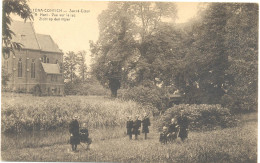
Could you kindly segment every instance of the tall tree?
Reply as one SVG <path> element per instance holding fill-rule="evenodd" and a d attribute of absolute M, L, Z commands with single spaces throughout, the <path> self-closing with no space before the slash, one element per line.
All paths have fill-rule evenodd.
<path fill-rule="evenodd" d="M 186 44 L 189 48 L 186 52 L 185 58 L 180 62 L 184 65 L 176 68 L 175 83 L 180 90 L 185 94 L 185 99 L 187 103 L 222 103 L 229 108 L 233 108 L 236 110 L 255 110 L 257 102 L 257 71 L 258 35 L 255 34 L 258 33 L 258 8 L 257 4 L 237 3 L 211 3 L 201 14 L 201 19 L 199 19 L 192 24 L 188 35 Z"/>
<path fill-rule="evenodd" d="M 74 52 L 70 51 L 64 55 L 64 77 L 65 79 L 69 79 L 71 83 L 77 78 L 76 72 L 78 64 L 79 64 L 78 61 L 78 57 Z"/>
<path fill-rule="evenodd" d="M 96 62 L 92 68 L 94 74 L 104 87 L 105 86 L 110 87 L 112 96 L 116 96 L 116 92 L 120 87 L 120 85 L 125 84 L 129 78 L 129 76 L 139 60 L 143 57 L 145 57 L 146 51 L 145 41 L 148 37 L 153 35 L 156 29 L 160 24 L 164 18 L 176 18 L 176 8 L 174 3 L 145 2 L 144 2 L 110 2 L 107 10 L 103 11 L 99 17 L 100 33 L 99 40 L 91 45 L 92 54 L 94 54 Z M 144 74 L 138 73 L 142 76 Z"/>
<path fill-rule="evenodd" d="M 230 76 L 232 80 L 226 84 L 226 95 L 222 99 L 225 105 L 226 106 L 233 109 L 233 111 L 253 111 L 257 110 L 257 93 L 258 87 L 257 83 L 258 79 L 257 75 L 258 69 L 258 36 L 259 24 L 258 20 L 259 12 L 259 8 L 258 4 L 250 3 L 236 3 L 229 7 L 229 10 L 232 15 L 229 20 L 227 24 L 227 33 L 225 42 L 227 46 L 227 50 L 229 54 L 229 58 L 230 66 L 226 72 Z"/>
<path fill-rule="evenodd" d="M 79 67 L 79 75 L 83 83 L 85 82 L 85 80 L 87 73 L 86 57 L 86 51 L 80 51 L 77 53 L 79 66 L 78 69 Z"/>
<path fill-rule="evenodd" d="M 229 65 L 228 60 L 228 54 L 226 50 L 227 48 L 225 44 L 226 29 L 226 25 L 230 15 L 229 14 L 227 8 L 229 4 L 221 3 L 211 3 L 207 8 L 202 14 L 202 18 L 195 22 L 192 26 L 186 46 L 190 48 L 186 53 L 185 57 L 183 61 L 183 65 L 178 74 L 175 76 L 176 84 L 185 94 L 185 98 L 186 102 L 191 103 L 219 103 L 220 99 L 224 94 L 223 85 L 226 79 L 225 71 L 227 70 Z"/>

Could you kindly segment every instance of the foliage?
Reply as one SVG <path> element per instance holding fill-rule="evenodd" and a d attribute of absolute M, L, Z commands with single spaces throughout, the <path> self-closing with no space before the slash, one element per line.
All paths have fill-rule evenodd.
<path fill-rule="evenodd" d="M 22 96 L 11 96 L 3 97 L 2 103 L 1 118 L 1 126 L 2 132 L 20 132 L 24 130 L 32 131 L 43 130 L 47 130 L 67 127 L 68 124 L 71 120 L 74 114 L 79 114 L 81 122 L 86 122 L 90 128 L 100 128 L 107 127 L 124 126 L 127 116 L 131 115 L 142 114 L 150 111 L 133 102 L 125 102 L 118 100 L 111 100 L 100 97 L 88 97 L 78 96 L 56 97 L 38 97 L 27 95 Z M 24 101 L 28 101 L 25 104 Z M 52 101 L 50 104 L 50 100 Z"/>
<path fill-rule="evenodd" d="M 80 51 L 76 53 L 71 51 L 64 55 L 64 68 L 65 88 L 65 94 L 67 95 L 86 94 L 85 88 L 82 89 L 81 87 L 85 84 L 89 77 L 88 76 L 86 61 L 86 51 Z"/>
<path fill-rule="evenodd" d="M 176 11 L 173 3 L 164 8 L 165 12 L 161 11 L 159 6 L 167 3 L 127 3 L 119 2 L 117 3 L 110 3 L 108 10 L 105 10 L 99 17 L 100 31 L 101 35 L 98 41 L 91 44 L 91 51 L 96 61 L 93 65 L 93 73 L 101 83 L 104 86 L 112 88 L 110 82 L 117 83 L 115 89 L 125 88 L 141 85 L 144 81 L 151 81 L 155 85 L 160 85 L 168 87 L 173 87 L 179 90 L 184 96 L 185 103 L 194 104 L 222 104 L 234 111 L 252 111 L 256 110 L 257 100 L 257 71 L 258 35 L 254 34 L 258 32 L 258 8 L 257 4 L 239 3 L 208 3 L 206 8 L 200 12 L 198 18 L 191 21 L 184 25 L 162 22 L 163 18 L 170 17 L 174 19 L 174 15 Z M 230 104 L 227 105 L 226 99 L 231 99 Z M 167 14 L 169 10 L 173 13 L 171 16 Z M 158 17 L 158 13 L 162 13 L 162 17 Z M 111 80 L 111 78 L 116 78 L 116 80 Z M 151 5 L 155 5 L 154 9 Z"/>
<path fill-rule="evenodd" d="M 7 86 L 7 83 L 10 79 L 10 74 L 8 74 L 6 70 L 4 70 L 6 69 L 2 67 L 1 77 L 2 75 L 1 79 L 2 89 L 6 86 Z"/>
<path fill-rule="evenodd" d="M 85 79 L 85 82 L 83 82 L 79 79 L 75 80 L 73 83 L 69 82 L 66 82 L 65 85 L 65 94 L 68 95 L 85 95 L 102 96 L 109 96 L 109 90 L 108 90 L 101 86 L 97 80 L 93 78 L 89 78 Z"/>
<path fill-rule="evenodd" d="M 86 57 L 86 51 L 80 51 L 77 53 L 78 57 L 79 67 L 78 66 L 79 71 L 79 75 L 81 78 L 82 82 L 84 82 L 87 77 L 87 72 Z"/>
<path fill-rule="evenodd" d="M 39 96 L 43 95 L 42 92 L 43 94 L 40 84 L 38 84 L 34 86 L 31 91 L 34 96 Z"/>
<path fill-rule="evenodd" d="M 196 19 L 184 28 L 185 32 L 183 36 L 184 40 L 181 44 L 185 43 L 188 48 L 183 47 L 185 54 L 174 69 L 172 78 L 172 82 L 185 96 L 185 103 L 194 104 L 199 104 L 203 103 L 210 104 L 222 104 L 233 111 L 255 111 L 257 107 L 257 72 L 258 36 L 256 35 L 258 27 L 258 5 L 245 3 L 210 3 L 206 9 L 200 13 L 200 18 Z"/>
<path fill-rule="evenodd" d="M 123 89 L 119 91 L 119 98 L 121 98 L 125 100 L 130 100 L 135 101 L 145 106 L 150 106 L 155 114 L 159 114 L 157 113 L 165 109 L 166 109 L 165 98 L 165 92 L 163 92 L 160 88 L 156 87 L 151 84 L 149 85 L 141 85 L 127 89 Z"/>
<path fill-rule="evenodd" d="M 148 2 L 110 2 L 107 10 L 103 11 L 99 16 L 100 34 L 99 40 L 95 43 L 91 41 L 91 52 L 95 58 L 95 62 L 92 66 L 93 73 L 103 86 L 110 88 L 113 96 L 115 96 L 118 89 L 122 86 L 128 85 L 130 79 L 129 76 L 134 71 L 133 69 L 136 65 L 138 61 L 146 52 L 146 50 L 144 42 L 153 35 L 159 25 L 163 22 L 163 18 L 176 19 L 176 8 L 174 3 Z"/>
<path fill-rule="evenodd" d="M 69 51 L 71 52 L 66 53 L 66 55 L 64 55 L 64 76 L 65 80 L 67 79 L 71 81 L 69 82 L 72 82 L 77 78 L 76 71 L 78 63 L 78 58 L 77 54 L 73 53 L 75 52 Z"/>
<path fill-rule="evenodd" d="M 232 111 L 237 112 L 243 111 L 244 112 L 253 111 L 257 111 L 257 105 L 258 79 L 257 75 L 258 73 L 258 35 L 255 34 L 258 33 L 258 8 L 259 8 L 258 4 L 248 3 L 246 4 L 236 4 L 230 7 L 230 9 L 236 16 L 231 17 L 228 22 L 228 26 L 227 30 L 228 32 L 226 42 L 228 49 L 230 66 L 227 70 L 226 73 L 232 77 L 229 83 L 227 83 L 227 91 L 226 96 L 221 99 L 224 101 L 229 98 L 229 103 L 222 103 L 226 106 L 232 109 Z"/>
<path fill-rule="evenodd" d="M 28 7 L 27 0 L 5 0 L 3 1 L 3 5 L 2 22 L 3 22 L 2 27 L 2 54 L 6 56 L 3 57 L 10 57 L 10 52 L 13 52 L 14 54 L 14 49 L 20 49 L 22 46 L 22 44 L 15 42 L 12 41 L 12 37 L 16 34 L 12 31 L 11 32 L 10 26 L 12 21 L 11 16 L 11 14 L 15 14 L 19 16 L 26 21 L 28 19 L 33 19 L 33 16 L 29 6 Z"/>
<path fill-rule="evenodd" d="M 177 71 L 178 72 L 175 77 L 175 83 L 180 90 L 185 94 L 185 98 L 187 103 L 200 103 L 217 104 L 220 100 L 224 93 L 222 86 L 225 82 L 226 79 L 225 72 L 228 66 L 228 55 L 226 51 L 225 40 L 225 30 L 227 22 L 228 17 L 227 8 L 228 4 L 216 3 L 211 3 L 203 13 L 201 13 L 201 19 L 194 21 L 191 28 L 187 29 L 186 42 L 186 46 L 189 47 L 182 62 L 183 66 L 179 67 Z"/>
<path fill-rule="evenodd" d="M 197 104 L 189 105 L 182 104 L 180 105 L 176 105 L 166 111 L 158 121 L 159 122 L 158 129 L 161 130 L 164 125 L 168 126 L 170 122 L 173 117 L 177 117 L 180 116 L 180 111 L 184 109 L 184 115 L 188 117 L 189 123 L 189 130 L 210 130 L 215 129 L 219 127 L 223 128 L 230 127 L 231 127 L 236 124 L 230 113 L 229 109 L 221 107 L 220 105 L 205 105 L 207 104 L 195 105 Z"/>

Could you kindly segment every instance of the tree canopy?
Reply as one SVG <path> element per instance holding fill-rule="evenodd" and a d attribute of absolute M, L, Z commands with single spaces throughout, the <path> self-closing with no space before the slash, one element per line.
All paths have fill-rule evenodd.
<path fill-rule="evenodd" d="M 172 3 L 150 2 L 110 2 L 107 10 L 102 12 L 99 17 L 100 36 L 97 42 L 91 44 L 91 49 L 92 53 L 95 57 L 95 63 L 92 67 L 94 74 L 101 83 L 101 84 L 110 88 L 114 97 L 116 92 L 120 87 L 122 83 L 128 83 L 130 73 L 136 73 L 136 71 L 133 72 L 133 68 L 137 66 L 137 62 L 142 58 L 147 57 L 147 47 L 146 43 L 156 31 L 160 24 L 167 18 L 176 19 L 176 6 Z"/>
<path fill-rule="evenodd" d="M 91 42 L 91 52 L 95 59 L 95 63 L 92 66 L 93 73 L 103 86 L 112 87 L 115 91 L 121 87 L 130 88 L 146 83 L 150 83 L 158 87 L 164 87 L 176 89 L 183 95 L 185 103 L 193 103 L 222 104 L 234 110 L 255 110 L 257 102 L 257 88 L 258 20 L 258 5 L 253 3 L 207 3 L 205 8 L 200 11 L 198 17 L 183 25 L 173 23 L 175 22 L 177 9 L 174 3 L 138 2 L 110 2 L 107 10 L 99 15 L 100 36 L 97 42 Z"/>

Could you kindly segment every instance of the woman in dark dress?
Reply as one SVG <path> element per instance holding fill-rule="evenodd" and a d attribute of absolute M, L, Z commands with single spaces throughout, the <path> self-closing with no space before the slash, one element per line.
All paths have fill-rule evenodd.
<path fill-rule="evenodd" d="M 150 120 L 147 114 L 145 112 L 144 117 L 142 121 L 142 133 L 146 134 L 145 135 L 145 139 L 147 139 L 147 133 L 149 133 L 149 128 L 148 128 L 150 125 Z"/>
<path fill-rule="evenodd" d="M 135 140 L 139 139 L 138 138 L 138 135 L 140 135 L 140 130 L 139 129 L 141 126 L 141 120 L 138 119 L 139 117 L 137 114 L 136 119 L 133 123 L 133 133 L 135 136 Z"/>
<path fill-rule="evenodd" d="M 131 140 L 132 139 L 133 125 L 133 121 L 131 117 L 128 117 L 127 124 L 126 125 L 127 131 L 127 135 L 129 135 L 129 139 Z"/>
<path fill-rule="evenodd" d="M 69 131 L 71 135 L 70 136 L 70 143 L 72 146 L 72 151 L 76 151 L 77 149 L 77 145 L 80 144 L 79 126 L 78 120 L 78 116 L 74 116 L 72 121 L 70 122 L 69 127 Z"/>
<path fill-rule="evenodd" d="M 181 113 L 177 120 L 177 124 L 178 123 L 180 127 L 179 136 L 183 142 L 188 136 L 188 127 L 189 123 L 188 118 L 184 115 L 184 111 L 182 110 L 181 109 Z"/>

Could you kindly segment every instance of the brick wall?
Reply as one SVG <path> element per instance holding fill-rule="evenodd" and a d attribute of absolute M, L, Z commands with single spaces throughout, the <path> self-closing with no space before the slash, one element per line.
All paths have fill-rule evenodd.
<path fill-rule="evenodd" d="M 35 85 L 40 84 L 42 87 L 43 91 L 45 91 L 49 89 L 47 88 L 54 89 L 59 89 L 62 94 L 64 91 L 64 82 L 63 75 L 57 75 L 57 80 L 52 80 L 51 75 L 47 75 L 44 71 L 41 64 L 42 60 L 40 59 L 44 56 L 48 57 L 49 59 L 49 63 L 55 64 L 57 62 L 60 64 L 64 63 L 63 62 L 63 55 L 60 53 L 54 53 L 44 52 L 32 50 L 23 50 L 19 51 L 15 51 L 15 55 L 12 54 L 8 59 L 2 59 L 2 63 L 3 65 L 10 75 L 9 81 L 8 84 L 9 89 L 14 90 L 21 90 L 21 89 L 27 92 L 30 92 Z M 22 65 L 22 77 L 18 77 L 18 65 L 19 59 L 21 59 Z M 31 75 L 32 68 L 31 70 L 31 64 L 34 59 L 35 67 L 35 77 L 34 79 Z"/>

